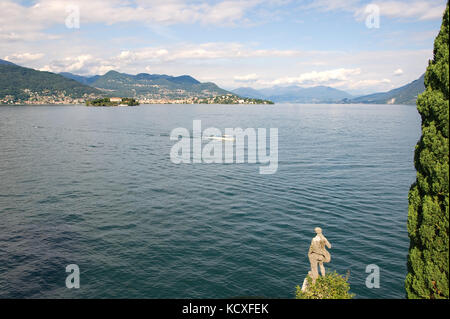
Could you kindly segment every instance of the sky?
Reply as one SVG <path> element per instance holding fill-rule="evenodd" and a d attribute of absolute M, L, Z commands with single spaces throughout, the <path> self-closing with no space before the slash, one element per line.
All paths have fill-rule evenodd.
<path fill-rule="evenodd" d="M 111 70 L 132 74 L 145 73 L 175 75 L 190 75 L 202 82 L 213 82 L 226 89 L 241 87 L 262 88 L 276 86 L 295 86 L 309 87 L 321 85 L 329 86 L 355 94 L 362 94 L 385 91 L 404 85 L 420 77 L 432 57 L 434 39 L 439 31 L 446 0 L 385 0 L 375 1 L 353 0 L 212 0 L 208 1 L 192 0 L 15 0 L 0 0 L 0 58 L 24 66 L 52 72 L 69 72 L 81 75 L 103 74 Z"/>

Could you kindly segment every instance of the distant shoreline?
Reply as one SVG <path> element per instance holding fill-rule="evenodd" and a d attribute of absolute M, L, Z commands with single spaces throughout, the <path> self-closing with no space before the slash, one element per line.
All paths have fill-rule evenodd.
<path fill-rule="evenodd" d="M 223 104 L 218 103 L 216 104 L 194 103 L 144 103 L 139 105 L 139 106 L 148 105 L 178 105 L 182 106 L 193 105 L 218 105 L 237 106 L 241 106 L 245 107 L 250 106 L 273 106 L 279 104 L 300 104 L 302 103 L 284 103 L 262 104 L 227 104 L 223 103 Z M 15 106 L 19 107 L 24 106 L 80 106 L 87 107 L 85 106 L 87 105 L 78 103 L 76 104 L 0 104 L 0 107 L 11 106 Z M 129 107 L 127 106 L 89 106 L 89 108 L 99 108 L 101 107 L 108 108 L 125 107 Z M 307 104 L 308 103 L 304 103 L 302 104 Z"/>
<path fill-rule="evenodd" d="M 400 104 L 362 103 L 304 103 L 282 102 L 271 104 L 214 104 L 192 103 L 187 104 L 179 103 L 144 103 L 139 105 L 140 106 L 162 105 L 185 105 L 183 106 L 192 105 L 216 105 L 239 106 L 247 107 L 250 106 L 264 106 L 287 105 L 331 105 L 354 106 L 366 106 L 393 106 L 391 107 L 399 106 L 407 106 L 416 107 L 416 104 Z M 0 104 L 0 107 L 13 106 L 21 107 L 24 106 L 81 106 L 86 107 L 86 105 L 78 103 L 76 104 Z M 113 106 L 91 106 L 95 108 L 102 108 L 100 107 L 109 108 Z"/>

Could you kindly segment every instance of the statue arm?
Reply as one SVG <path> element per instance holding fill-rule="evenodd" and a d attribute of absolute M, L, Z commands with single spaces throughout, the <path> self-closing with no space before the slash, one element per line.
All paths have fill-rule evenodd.
<path fill-rule="evenodd" d="M 331 245 L 328 241 L 325 236 L 321 235 L 321 238 L 324 242 L 326 246 L 330 249 L 331 249 Z"/>
<path fill-rule="evenodd" d="M 331 249 L 331 245 L 325 237 L 324 236 L 325 243 L 328 248 Z"/>

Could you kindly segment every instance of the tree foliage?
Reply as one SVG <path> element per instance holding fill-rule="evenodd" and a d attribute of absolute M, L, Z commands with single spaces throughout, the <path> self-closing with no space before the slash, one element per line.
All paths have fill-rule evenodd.
<path fill-rule="evenodd" d="M 417 173 L 417 179 L 411 187 L 409 194 L 408 229 L 410 240 L 410 246 L 408 258 L 408 272 L 405 283 L 408 298 L 427 298 L 431 299 L 444 298 L 449 298 L 449 169 L 449 43 L 449 6 L 447 2 L 442 25 L 434 44 L 434 58 L 429 63 L 425 76 L 425 91 L 418 97 L 417 107 L 422 119 L 422 135 L 416 147 L 414 160 Z"/>
<path fill-rule="evenodd" d="M 123 98 L 122 97 L 121 102 L 113 102 L 108 98 L 98 98 L 100 99 L 90 100 L 86 101 L 86 105 L 89 106 L 115 106 L 124 105 L 131 106 L 135 106 L 139 105 L 139 103 L 136 99 L 132 98 Z"/>
<path fill-rule="evenodd" d="M 325 277 L 320 276 L 313 285 L 312 280 L 309 276 L 307 277 L 308 283 L 308 289 L 304 292 L 302 291 L 300 286 L 296 286 L 296 299 L 352 299 L 355 294 L 349 293 L 350 287 L 348 281 L 348 276 L 344 277 L 340 275 L 336 271 L 326 274 Z"/>

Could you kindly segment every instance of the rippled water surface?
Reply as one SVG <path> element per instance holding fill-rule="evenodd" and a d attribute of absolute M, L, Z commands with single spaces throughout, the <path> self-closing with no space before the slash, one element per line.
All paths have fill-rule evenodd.
<path fill-rule="evenodd" d="M 146 105 L 130 108 L 90 108 L 79 106 L 0 107 L 0 297 L 165 298 L 218 298 L 249 296 L 293 298 L 296 284 L 301 284 L 309 266 L 307 254 L 314 227 L 321 226 L 332 245 L 330 268 L 344 274 L 349 270 L 351 289 L 359 298 L 403 298 L 406 258 L 409 242 L 406 229 L 408 189 L 415 178 L 413 150 L 420 134 L 420 119 L 414 106 L 358 105 L 281 105 L 271 106 L 181 105 Z M 168 138 L 172 128 L 183 127 L 192 130 L 193 119 L 202 120 L 202 127 L 279 128 L 279 166 L 276 175 L 260 175 L 256 164 L 173 164 L 168 156 L 173 142 Z M 365 287 L 366 267 L 376 263 L 381 269 L 381 288 L 372 290 Z M 81 288 L 69 290 L 65 286 L 67 264 L 77 264 L 81 271 Z"/>

